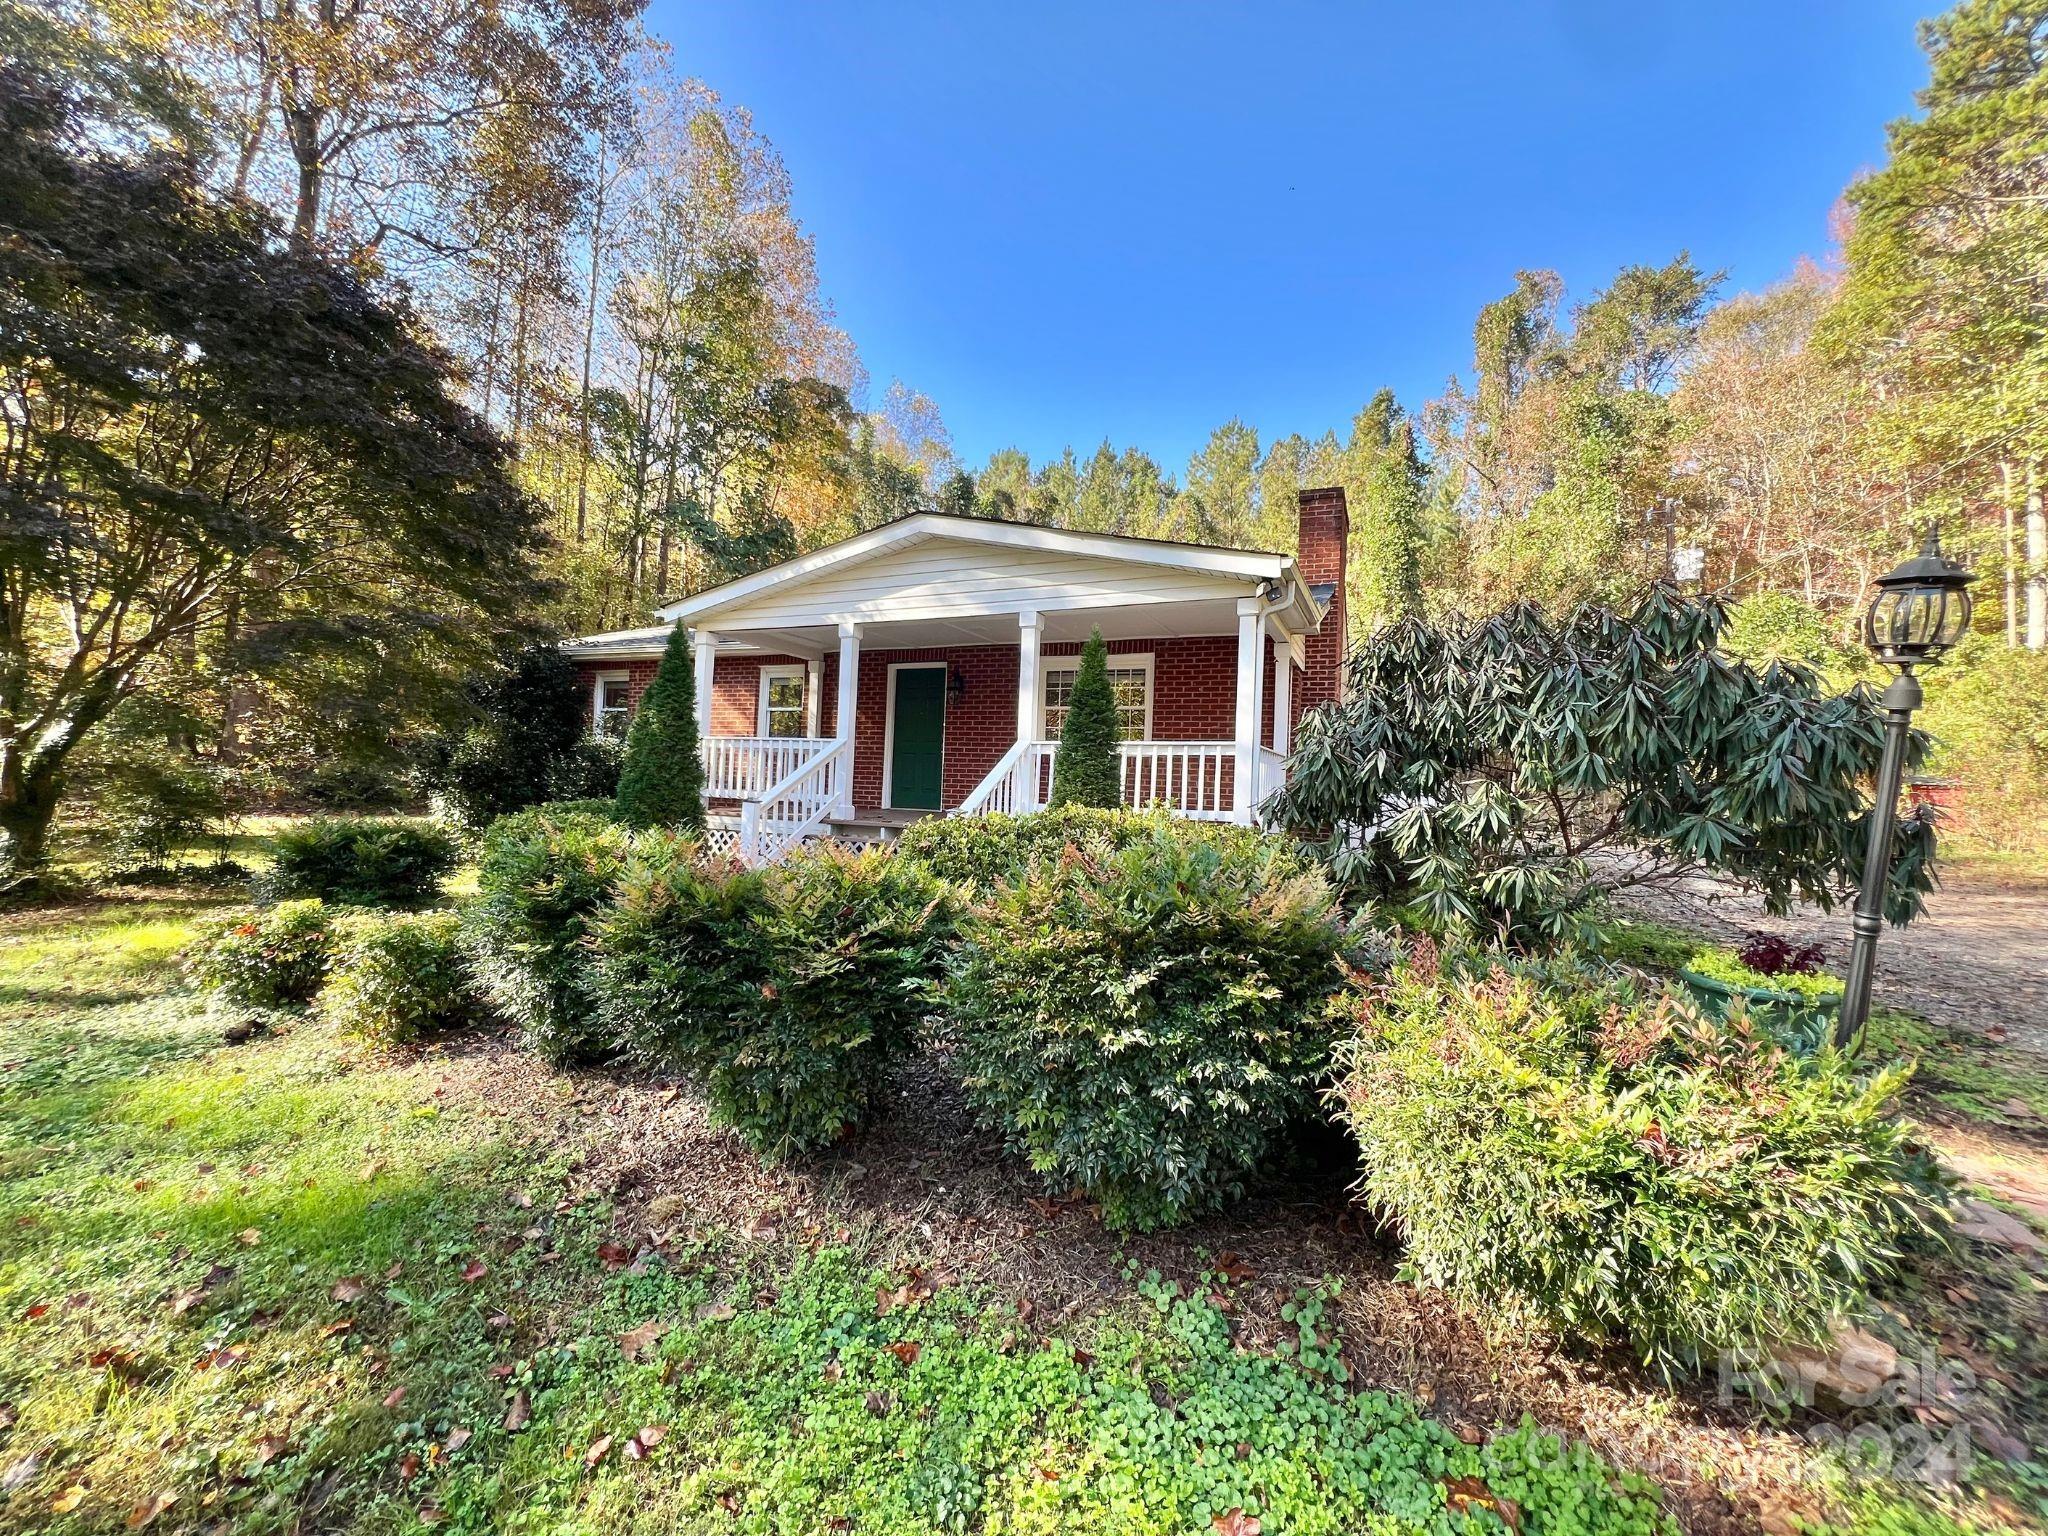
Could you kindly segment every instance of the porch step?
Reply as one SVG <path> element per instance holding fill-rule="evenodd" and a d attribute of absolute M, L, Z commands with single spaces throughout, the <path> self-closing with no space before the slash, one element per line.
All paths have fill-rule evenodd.
<path fill-rule="evenodd" d="M 826 825 L 830 836 L 836 840 L 856 845 L 885 844 L 896 840 L 904 829 L 927 816 L 940 813 L 926 810 L 884 809 L 857 812 L 853 817 L 829 819 Z"/>

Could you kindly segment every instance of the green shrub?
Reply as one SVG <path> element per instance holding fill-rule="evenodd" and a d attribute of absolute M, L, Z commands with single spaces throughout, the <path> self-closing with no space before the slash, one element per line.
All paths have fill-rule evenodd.
<path fill-rule="evenodd" d="M 1408 1274 L 1484 1306 L 1517 1308 L 1579 1338 L 1626 1344 L 1666 1374 L 1727 1349 L 1823 1337 L 1833 1319 L 1853 1307 L 1939 1206 L 1890 1106 L 1906 1075 L 1895 1067 L 1861 1078 L 1829 1051 L 1803 1062 L 1606 969 L 1567 959 L 1537 966 L 1466 951 L 1442 961 L 1427 943 L 1381 987 L 1358 998 L 1359 1033 L 1341 1050 L 1335 1100 L 1362 1153 L 1362 1193 L 1406 1232 Z"/>
<path fill-rule="evenodd" d="M 318 819 L 285 829 L 276 840 L 272 867 L 262 881 L 264 894 L 271 899 L 315 898 L 338 904 L 403 906 L 425 902 L 437 896 L 441 881 L 456 864 L 458 849 L 453 837 L 439 827 L 403 822 L 350 818 Z"/>
<path fill-rule="evenodd" d="M 1303 868 L 1291 847 L 1254 837 L 1161 826 L 1119 850 L 1077 849 L 1038 863 L 964 918 L 950 997 L 959 1059 L 974 1106 L 1044 1175 L 1088 1189 L 1112 1226 L 1150 1228 L 1175 1222 L 1234 1197 L 1286 1123 L 1309 1110 L 1331 1045 L 1326 1000 L 1337 984 L 1341 933 L 1330 888 L 1320 872 Z"/>
<path fill-rule="evenodd" d="M 765 873 L 702 860 L 687 841 L 643 838 L 598 929 L 598 993 L 614 1040 L 642 1062 L 688 1071 L 705 1082 L 714 1117 L 767 1157 L 787 1156 L 830 1142 L 866 1115 L 893 1062 L 914 1044 L 917 1028 L 934 1003 L 948 929 L 941 886 L 922 870 L 882 852 L 857 854 L 826 844 L 803 850 Z"/>
<path fill-rule="evenodd" d="M 355 1034 L 383 1044 L 405 1044 L 425 1035 L 448 1031 L 472 1021 L 479 1010 L 461 952 L 461 918 L 454 912 L 439 911 L 413 914 L 354 913 L 341 921 L 326 983 L 318 998 L 322 1016 Z"/>
<path fill-rule="evenodd" d="M 431 743 L 422 778 L 451 817 L 468 830 L 480 830 L 500 817 L 559 796 L 612 792 L 612 781 L 591 782 L 594 773 L 602 779 L 601 755 L 582 745 L 590 730 L 590 693 L 575 663 L 556 646 L 530 647 L 509 658 L 502 669 L 473 678 L 469 691 L 473 714 L 456 731 Z"/>
<path fill-rule="evenodd" d="M 662 660 L 633 717 L 629 729 L 617 790 L 618 819 L 637 827 L 673 827 L 702 834 L 705 827 L 705 782 L 695 710 L 694 651 L 684 626 L 678 622 L 671 631 Z"/>
<path fill-rule="evenodd" d="M 325 981 L 334 941 L 335 914 L 317 898 L 282 902 L 260 911 L 226 921 L 201 934 L 186 951 L 185 966 L 199 987 L 223 1004 L 255 1009 L 303 1006 L 314 998 Z"/>
<path fill-rule="evenodd" d="M 473 980 L 489 1005 L 518 1026 L 545 1056 L 557 1062 L 598 1060 L 611 1052 L 588 990 L 590 959 L 585 941 L 593 919 L 610 897 L 626 859 L 631 835 L 606 816 L 541 807 L 501 818 L 485 833 L 479 862 L 478 895 L 465 910 L 464 931 Z"/>
<path fill-rule="evenodd" d="M 1074 804 L 1111 810 L 1122 804 L 1121 723 L 1115 694 L 1107 674 L 1107 648 L 1099 628 L 1093 630 L 1083 649 L 1055 757 L 1050 799 L 1054 806 Z"/>
<path fill-rule="evenodd" d="M 1106 810 L 1074 804 L 1022 816 L 995 814 L 965 817 L 927 817 L 908 827 L 895 846 L 900 857 L 918 863 L 940 879 L 978 893 L 991 894 L 999 884 L 1015 882 L 1035 861 L 1060 856 L 1069 845 L 1078 846 L 1102 858 L 1133 843 L 1163 837 L 1215 846 L 1227 844 L 1267 856 L 1287 856 L 1300 868 L 1310 867 L 1306 854 L 1252 828 L 1225 823 L 1198 823 L 1180 819 L 1163 810 Z"/>

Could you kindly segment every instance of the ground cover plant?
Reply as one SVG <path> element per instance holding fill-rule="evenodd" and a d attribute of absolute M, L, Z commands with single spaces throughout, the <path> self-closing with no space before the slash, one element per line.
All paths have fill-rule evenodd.
<path fill-rule="evenodd" d="M 1342 1048 L 1335 1103 L 1360 1147 L 1362 1194 L 1401 1228 L 1408 1268 L 1420 1278 L 1484 1305 L 1512 1307 L 1576 1337 L 1625 1344 L 1662 1372 L 1684 1371 L 1724 1350 L 1819 1340 L 1895 1266 L 1905 1246 L 1939 1225 L 1944 1197 L 1892 1108 L 1907 1073 L 1896 1066 L 1861 1075 L 1830 1051 L 1800 1062 L 1771 1042 L 1703 1017 L 1678 999 L 1580 962 L 1516 963 L 1478 951 L 1442 955 L 1420 940 L 1410 960 L 1358 998 L 1358 1033 Z"/>
<path fill-rule="evenodd" d="M 457 863 L 458 850 L 453 836 L 434 824 L 358 818 L 310 819 L 280 832 L 274 841 L 272 863 L 260 882 L 264 895 L 271 900 L 314 898 L 337 904 L 372 906 L 408 906 L 426 903 L 439 896 L 441 883 Z"/>
<path fill-rule="evenodd" d="M 1113 851 L 1077 847 L 1034 863 L 1019 879 L 966 912 L 948 997 L 951 1035 L 970 1098 L 1039 1173 L 1089 1190 L 1114 1225 L 1148 1228 L 1183 1220 L 1233 1197 L 1289 1123 L 1308 1112 L 1333 1039 L 1324 1003 L 1337 984 L 1341 932 L 1332 892 L 1318 870 L 1300 868 L 1288 848 L 1251 839 L 1189 837 L 1161 828 Z"/>

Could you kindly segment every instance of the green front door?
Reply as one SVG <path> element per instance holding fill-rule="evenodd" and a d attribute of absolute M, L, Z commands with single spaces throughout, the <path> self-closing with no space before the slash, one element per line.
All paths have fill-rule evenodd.
<path fill-rule="evenodd" d="M 944 728 L 946 670 L 941 666 L 900 669 L 894 675 L 894 708 L 890 768 L 890 804 L 897 808 L 941 809 L 941 780 Z"/>

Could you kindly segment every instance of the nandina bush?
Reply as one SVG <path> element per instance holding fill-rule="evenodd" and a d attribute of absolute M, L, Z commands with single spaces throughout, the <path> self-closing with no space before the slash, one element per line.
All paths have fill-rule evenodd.
<path fill-rule="evenodd" d="M 613 1040 L 642 1063 L 686 1071 L 704 1082 L 714 1117 L 763 1155 L 780 1158 L 831 1142 L 868 1115 L 892 1065 L 914 1045 L 919 1026 L 934 1007 L 949 930 L 946 889 L 919 867 L 882 852 L 854 853 L 827 843 L 807 848 L 765 872 L 702 859 L 688 844 L 642 842 L 621 880 L 615 900 L 597 928 L 598 991 Z"/>
<path fill-rule="evenodd" d="M 273 899 L 318 898 L 332 903 L 371 906 L 413 906 L 433 899 L 458 858 L 455 839 L 434 825 L 362 818 L 322 818 L 285 829 L 275 841 L 272 866 L 262 879 L 263 893 Z"/>
<path fill-rule="evenodd" d="M 1728 1350 L 1819 1338 L 1889 1270 L 1903 1246 L 1939 1217 L 1941 1198 L 1892 1107 L 1907 1074 L 1897 1067 L 1864 1074 L 1827 1050 L 1806 1061 L 1623 974 L 1572 959 L 1536 964 L 1469 950 L 1440 955 L 1423 940 L 1408 961 L 1355 997 L 1356 1034 L 1341 1048 L 1333 1102 L 1360 1146 L 1363 1197 L 1404 1232 L 1409 1277 L 1590 1341 L 1625 1345 L 1669 1375 Z"/>
<path fill-rule="evenodd" d="M 593 921 L 610 898 L 625 863 L 633 835 L 606 816 L 542 806 L 498 819 L 485 834 L 479 862 L 477 895 L 464 911 L 464 940 L 473 979 L 489 1006 L 519 1027 L 542 1054 L 557 1062 L 600 1060 L 612 1051 L 590 991 L 591 956 L 586 942 Z"/>
<path fill-rule="evenodd" d="M 479 1004 L 462 952 L 460 915 L 449 910 L 413 914 L 351 913 L 340 922 L 326 982 L 317 999 L 321 1016 L 345 1030 L 381 1044 L 403 1044 L 464 1026 L 478 1016 Z"/>
<path fill-rule="evenodd" d="M 1138 841 L 1167 837 L 1213 845 L 1233 844 L 1274 856 L 1285 856 L 1306 867 L 1307 854 L 1255 829 L 1224 823 L 1198 823 L 1180 819 L 1163 810 L 1102 809 L 1071 804 L 1021 816 L 994 814 L 965 817 L 927 817 L 909 827 L 895 845 L 899 856 L 917 862 L 939 878 L 983 895 L 1021 876 L 1034 861 L 1059 857 L 1070 845 L 1102 857 Z"/>
<path fill-rule="evenodd" d="M 185 967 L 198 986 L 216 1001 L 229 1007 L 261 1010 L 302 1006 L 313 1000 L 325 980 L 333 946 L 336 914 L 318 899 L 288 901 L 224 921 L 201 933 L 185 953 Z"/>
<path fill-rule="evenodd" d="M 1089 1190 L 1112 1226 L 1148 1229 L 1171 1224 L 1235 1198 L 1289 1122 L 1311 1112 L 1332 1041 L 1327 1002 L 1339 982 L 1342 933 L 1330 886 L 1286 845 L 1229 830 L 1160 826 L 1118 850 L 1075 847 L 1035 863 L 964 917 L 950 993 L 951 1030 L 969 1096 L 981 1115 L 1051 1181 Z"/>

